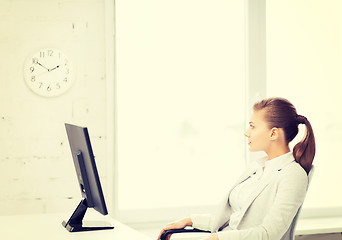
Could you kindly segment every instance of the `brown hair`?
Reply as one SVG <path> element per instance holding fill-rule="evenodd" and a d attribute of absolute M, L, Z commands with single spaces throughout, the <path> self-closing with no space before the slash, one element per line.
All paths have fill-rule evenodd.
<path fill-rule="evenodd" d="M 312 127 L 310 123 L 306 117 L 297 114 L 296 108 L 287 100 L 283 98 L 269 98 L 256 103 L 253 107 L 254 111 L 261 110 L 265 110 L 265 117 L 271 128 L 275 127 L 283 129 L 285 134 L 285 139 L 288 145 L 295 137 L 298 133 L 298 124 L 305 124 L 306 128 L 305 134 L 302 140 L 294 146 L 293 150 L 293 154 L 295 159 L 304 169 L 309 174 L 315 154 L 315 139 Z"/>

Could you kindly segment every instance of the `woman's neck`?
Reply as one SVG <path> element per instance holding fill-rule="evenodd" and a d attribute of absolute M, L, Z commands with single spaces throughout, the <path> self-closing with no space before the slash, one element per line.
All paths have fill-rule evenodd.
<path fill-rule="evenodd" d="M 281 147 L 280 149 L 280 147 L 267 152 L 266 153 L 268 156 L 268 160 L 271 160 L 278 157 L 283 155 L 289 152 L 290 152 L 290 150 L 289 146 L 285 146 L 287 147 Z"/>

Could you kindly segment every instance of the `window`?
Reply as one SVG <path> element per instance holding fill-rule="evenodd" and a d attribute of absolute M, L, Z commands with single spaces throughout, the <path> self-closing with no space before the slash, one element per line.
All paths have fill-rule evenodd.
<path fill-rule="evenodd" d="M 282 96 L 294 103 L 299 113 L 307 116 L 314 128 L 317 146 L 315 161 L 316 171 L 305 201 L 303 215 L 311 209 L 331 209 L 323 214 L 333 214 L 334 210 L 341 209 L 342 195 L 339 190 L 329 186 L 342 180 L 340 172 L 342 163 L 338 159 L 341 142 L 339 126 L 342 120 L 342 111 L 338 105 L 341 101 L 341 46 L 340 39 L 342 10 L 338 0 L 320 1 L 310 1 L 308 9 L 307 3 L 290 0 L 286 2 L 268 1 L 203 1 L 117 0 L 116 5 L 116 134 L 115 138 L 117 167 L 116 206 L 119 218 L 127 222 L 138 221 L 137 216 L 143 215 L 143 221 L 180 217 L 215 204 L 236 179 L 244 167 L 245 152 L 244 130 L 246 125 L 245 110 L 257 100 L 266 96 Z M 295 141 L 300 139 L 303 133 L 303 128 Z M 246 31 L 246 20 L 250 30 Z M 263 31 L 266 27 L 267 31 L 265 38 Z M 248 84 L 243 80 L 249 78 Z M 246 47 L 249 52 L 246 58 Z"/>
<path fill-rule="evenodd" d="M 160 209 L 173 209 L 174 215 L 167 213 L 170 218 L 184 216 L 184 210 L 197 206 L 201 207 L 216 204 L 241 173 L 245 164 L 245 140 L 243 134 L 246 126 L 245 111 L 245 1 L 149 0 L 117 0 L 116 5 L 116 122 L 117 166 L 118 170 L 117 209 L 121 219 L 125 219 L 129 213 L 133 213 L 128 221 L 136 221 L 141 212 L 148 211 L 149 217 L 165 218 Z"/>
<path fill-rule="evenodd" d="M 336 0 L 307 2 L 292 0 L 288 1 L 267 1 L 267 71 L 268 78 L 267 91 L 269 96 L 284 96 L 293 102 L 299 113 L 307 117 L 312 124 L 316 139 L 317 149 L 314 163 L 316 170 L 303 208 L 310 209 L 329 208 L 334 209 L 342 207 L 342 195 L 340 190 L 334 186 L 342 182 L 340 153 L 339 149 L 342 143 L 340 126 L 342 122 L 342 110 L 340 105 L 342 101 L 341 60 L 341 41 L 340 37 L 342 24 L 340 1 Z"/>

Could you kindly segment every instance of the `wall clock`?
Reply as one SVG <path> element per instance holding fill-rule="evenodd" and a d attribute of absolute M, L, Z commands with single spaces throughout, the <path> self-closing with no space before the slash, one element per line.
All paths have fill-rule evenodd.
<path fill-rule="evenodd" d="M 74 81 L 74 74 L 70 59 L 61 51 L 57 49 L 53 48 L 45 48 L 35 52 L 26 58 L 24 65 L 24 79 L 28 87 L 35 93 L 41 96 L 48 97 L 54 97 L 59 96 L 66 92 L 72 85 Z"/>

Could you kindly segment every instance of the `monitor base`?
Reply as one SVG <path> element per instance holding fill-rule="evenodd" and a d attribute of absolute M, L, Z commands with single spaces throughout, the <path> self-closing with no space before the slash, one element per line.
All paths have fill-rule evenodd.
<path fill-rule="evenodd" d="M 114 227 L 112 226 L 94 227 L 90 227 L 81 225 L 71 225 L 64 221 L 63 220 L 62 225 L 70 232 L 75 232 L 88 231 L 105 230 L 114 229 Z"/>
<path fill-rule="evenodd" d="M 67 222 L 65 221 L 62 222 L 63 227 L 64 227 L 70 232 L 71 232 L 92 231 L 113 229 L 114 227 L 113 226 L 109 226 L 109 224 L 105 223 L 101 226 L 87 226 L 88 224 L 83 223 L 83 219 L 88 208 L 88 206 L 86 200 L 87 199 L 83 199 L 79 204 L 70 218 Z"/>

